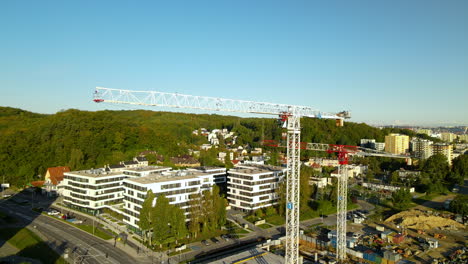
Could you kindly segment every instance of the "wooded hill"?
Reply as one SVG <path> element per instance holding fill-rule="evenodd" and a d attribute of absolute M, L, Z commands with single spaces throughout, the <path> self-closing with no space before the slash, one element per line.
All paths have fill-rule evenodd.
<path fill-rule="evenodd" d="M 280 140 L 282 131 L 275 118 L 243 118 L 232 116 L 147 111 L 143 110 L 127 111 L 100 111 L 94 112 L 72 109 L 49 115 L 34 113 L 14 108 L 0 107 L 0 176 L 5 175 L 5 181 L 17 186 L 38 179 L 37 175 L 43 175 L 48 167 L 59 166 L 70 166 L 72 170 L 95 168 L 125 160 L 129 160 L 143 150 L 154 150 L 166 157 L 188 154 L 188 149 L 196 149 L 202 144 L 207 142 L 206 137 L 193 135 L 192 131 L 203 127 L 208 129 L 225 128 L 238 133 L 237 145 L 249 144 L 253 147 L 258 147 L 263 139 L 273 139 Z M 308 142 L 331 143 L 357 145 L 361 138 L 373 138 L 380 142 L 384 141 L 384 136 L 389 133 L 390 129 L 381 130 L 364 124 L 345 122 L 345 127 L 336 127 L 334 120 L 302 119 L 302 141 Z M 403 133 L 412 135 L 411 131 L 403 129 Z"/>

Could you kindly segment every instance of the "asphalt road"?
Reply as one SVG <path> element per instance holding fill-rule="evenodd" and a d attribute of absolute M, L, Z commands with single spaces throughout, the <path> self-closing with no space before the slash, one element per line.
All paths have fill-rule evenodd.
<path fill-rule="evenodd" d="M 118 244 L 115 248 L 113 244 L 91 235 L 81 230 L 53 218 L 41 215 L 32 211 L 30 205 L 22 206 L 9 202 L 2 202 L 0 206 L 2 210 L 17 218 L 20 222 L 14 225 L 22 227 L 28 226 L 36 229 L 48 240 L 44 241 L 62 253 L 67 249 L 70 257 L 74 259 L 79 263 L 87 263 L 91 264 L 98 263 L 135 263 L 140 262 L 135 259 L 119 248 L 123 244 Z"/>

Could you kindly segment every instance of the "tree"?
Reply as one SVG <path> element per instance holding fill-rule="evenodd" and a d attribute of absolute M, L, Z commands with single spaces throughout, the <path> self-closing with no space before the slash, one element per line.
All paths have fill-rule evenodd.
<path fill-rule="evenodd" d="M 184 211 L 179 207 L 175 205 L 169 205 L 169 211 L 168 213 L 170 214 L 169 221 L 170 230 L 171 236 L 175 238 L 176 239 L 176 243 L 177 245 L 179 240 L 185 238 L 187 235 L 187 229 L 185 219 Z"/>
<path fill-rule="evenodd" d="M 409 190 L 405 188 L 400 188 L 400 189 L 392 193 L 392 199 L 394 208 L 401 211 L 408 209 L 410 207 L 412 198 L 411 194 Z"/>
<path fill-rule="evenodd" d="M 74 170 L 81 169 L 83 166 L 84 161 L 84 157 L 83 153 L 80 149 L 76 149 L 74 148 L 71 150 L 69 163 L 68 163 L 71 169 Z"/>
<path fill-rule="evenodd" d="M 154 193 L 150 190 L 147 192 L 147 196 L 144 201 L 142 205 L 142 209 L 140 211 L 140 215 L 139 222 L 138 224 L 143 233 L 143 238 L 145 242 L 148 237 L 148 231 L 152 228 L 152 224 L 153 216 L 152 217 L 153 209 L 153 204 L 155 197 Z M 151 243 L 151 237 L 149 237 L 150 239 L 150 245 Z"/>
<path fill-rule="evenodd" d="M 164 195 L 160 194 L 157 198 L 156 203 L 153 210 L 152 217 L 153 237 L 155 242 L 157 242 L 162 248 L 162 244 L 166 242 L 166 240 L 171 236 L 170 229 L 170 222 L 166 214 L 170 211 L 169 200 Z"/>
<path fill-rule="evenodd" d="M 314 174 L 314 170 L 312 168 L 305 166 L 301 166 L 300 175 L 300 210 L 303 211 L 310 209 L 309 204 L 310 198 L 311 200 L 312 191 L 311 187 L 309 183 L 310 179 Z"/>
<path fill-rule="evenodd" d="M 462 185 L 464 180 L 465 175 L 468 175 L 468 156 L 467 154 L 463 154 L 452 160 L 452 169 L 447 180 L 451 184 L 457 184 Z"/>
<path fill-rule="evenodd" d="M 468 195 L 460 194 L 454 198 L 450 204 L 450 210 L 455 213 L 457 214 L 461 214 L 464 217 L 468 215 Z"/>
<path fill-rule="evenodd" d="M 285 216 L 286 212 L 286 180 L 282 182 L 277 183 L 280 184 L 276 190 L 276 192 L 278 199 L 278 203 L 277 207 L 278 213 L 280 216 Z"/>
<path fill-rule="evenodd" d="M 197 193 L 198 194 L 192 194 L 189 201 L 189 210 L 190 222 L 189 220 L 188 230 L 192 238 L 193 237 L 197 237 L 200 231 L 200 224 L 202 212 L 201 211 L 201 195 Z"/>

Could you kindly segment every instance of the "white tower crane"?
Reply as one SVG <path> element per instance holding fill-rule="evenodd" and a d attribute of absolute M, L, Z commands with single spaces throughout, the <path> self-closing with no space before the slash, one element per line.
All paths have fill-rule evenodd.
<path fill-rule="evenodd" d="M 198 96 L 152 91 L 137 91 L 97 87 L 94 94 L 94 101 L 98 103 L 104 102 L 109 103 L 181 108 L 214 111 L 248 113 L 274 115 L 279 116 L 284 123 L 282 127 L 287 128 L 287 165 L 288 171 L 286 200 L 287 198 L 286 221 L 286 253 L 285 260 L 287 264 L 299 264 L 299 205 L 300 141 L 300 118 L 303 117 L 333 119 L 337 120 L 341 125 L 345 118 L 350 118 L 349 112 L 331 113 L 326 113 L 315 110 L 310 107 L 240 100 Z"/>

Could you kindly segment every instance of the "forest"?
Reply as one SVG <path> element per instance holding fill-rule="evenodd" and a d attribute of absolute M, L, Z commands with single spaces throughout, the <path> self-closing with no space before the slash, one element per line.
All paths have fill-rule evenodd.
<path fill-rule="evenodd" d="M 0 107 L 0 176 L 5 176 L 5 181 L 15 186 L 21 186 L 31 181 L 42 179 L 48 167 L 61 166 L 68 166 L 73 170 L 96 168 L 130 159 L 142 151 L 151 150 L 166 157 L 172 157 L 187 154 L 189 149 L 196 149 L 207 141 L 205 137 L 193 135 L 192 131 L 203 127 L 209 129 L 226 128 L 238 135 L 237 145 L 248 145 L 252 147 L 259 147 L 264 139 L 281 140 L 282 131 L 276 118 L 244 118 L 233 116 L 148 111 L 144 110 L 109 111 L 109 110 L 92 112 L 73 109 L 61 111 L 54 114 L 38 114 L 15 108 Z M 362 123 L 345 122 L 344 127 L 336 127 L 334 120 L 327 120 L 303 118 L 302 123 L 302 142 L 331 143 L 357 145 L 361 138 L 373 138 L 380 142 L 384 141 L 384 136 L 390 132 L 397 132 L 414 135 L 411 130 L 385 129 L 378 129 Z M 304 150 L 303 157 L 311 154 Z"/>

